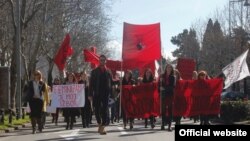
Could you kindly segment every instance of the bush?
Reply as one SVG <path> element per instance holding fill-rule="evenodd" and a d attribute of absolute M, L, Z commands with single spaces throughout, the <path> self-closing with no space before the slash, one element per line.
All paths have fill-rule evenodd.
<path fill-rule="evenodd" d="M 221 109 L 220 118 L 226 123 L 231 123 L 240 121 L 245 120 L 248 118 L 249 118 L 249 114 L 250 108 L 249 110 L 250 104 L 248 101 L 243 101 L 239 100 L 241 101 L 223 101 L 221 104 Z"/>

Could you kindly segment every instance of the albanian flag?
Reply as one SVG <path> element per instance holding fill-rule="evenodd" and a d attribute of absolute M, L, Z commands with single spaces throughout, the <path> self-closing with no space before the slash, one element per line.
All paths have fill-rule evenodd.
<path fill-rule="evenodd" d="M 70 45 L 70 36 L 71 35 L 67 34 L 62 43 L 61 46 L 54 59 L 54 62 L 57 66 L 60 71 L 63 71 L 64 68 L 66 63 L 67 57 L 71 56 L 73 54 L 73 50 L 71 46 Z"/>
<path fill-rule="evenodd" d="M 99 56 L 93 52 L 89 50 L 85 49 L 83 49 L 84 58 L 85 62 L 89 62 L 94 65 L 97 66 L 99 65 Z"/>
<path fill-rule="evenodd" d="M 160 23 L 145 25 L 137 25 L 125 23 L 124 24 L 123 38 L 122 57 L 124 63 L 128 61 L 144 61 L 144 62 L 157 60 L 160 59 L 161 55 L 161 50 L 160 29 Z"/>

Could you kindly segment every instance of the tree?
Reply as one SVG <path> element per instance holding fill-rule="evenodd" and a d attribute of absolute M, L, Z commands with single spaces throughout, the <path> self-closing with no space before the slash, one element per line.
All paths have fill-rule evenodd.
<path fill-rule="evenodd" d="M 225 55 L 227 50 L 228 50 L 225 45 L 226 41 L 220 26 L 219 22 L 216 20 L 214 24 L 212 20 L 213 19 L 209 19 L 206 30 L 204 36 L 202 44 L 201 53 L 201 63 L 202 61 L 201 69 L 206 70 L 210 76 L 216 76 L 221 73 L 221 71 L 224 66 L 227 56 Z"/>
<path fill-rule="evenodd" d="M 198 65 L 199 55 L 200 47 L 197 39 L 196 32 L 194 29 L 190 29 L 189 32 L 186 28 L 184 31 L 183 29 L 183 33 L 181 33 L 176 36 L 172 37 L 171 42 L 179 48 L 172 52 L 173 56 L 179 58 L 190 58 L 195 59 Z"/>
<path fill-rule="evenodd" d="M 48 75 L 49 84 L 51 84 L 52 78 L 52 72 L 54 64 L 53 59 L 66 33 L 70 33 L 72 40 L 71 44 L 75 50 L 75 54 L 71 59 L 67 69 L 71 71 L 78 71 L 83 64 L 83 59 L 79 59 L 82 54 L 82 49 L 91 45 L 95 45 L 103 50 L 104 46 L 108 39 L 108 32 L 110 28 L 111 19 L 108 15 L 106 9 L 108 5 L 107 5 L 106 1 L 100 0 L 52 0 L 20 0 L 21 5 L 20 9 L 21 17 L 21 50 L 22 58 L 23 82 L 30 80 L 30 74 L 36 69 L 43 69 L 42 72 Z M 1 25 L 0 30 L 1 35 L 0 36 L 1 41 L 0 44 L 0 57 L 1 65 L 10 65 L 11 69 L 11 108 L 15 108 L 16 84 L 17 75 L 15 53 L 16 51 L 15 46 L 16 28 L 18 23 L 15 22 L 16 14 L 15 16 L 16 6 L 15 1 L 11 0 L 4 0 L 0 2 L 1 11 L 0 16 L 2 17 L 0 20 Z"/>

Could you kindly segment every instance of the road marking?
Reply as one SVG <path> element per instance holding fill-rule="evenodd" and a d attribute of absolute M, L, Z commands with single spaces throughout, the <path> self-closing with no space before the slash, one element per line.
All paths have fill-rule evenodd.
<path fill-rule="evenodd" d="M 125 131 L 124 131 L 123 127 L 117 127 L 120 131 L 122 135 L 129 134 Z"/>
<path fill-rule="evenodd" d="M 66 134 L 60 135 L 61 137 L 66 139 L 67 140 L 72 140 L 77 136 L 79 136 L 78 131 L 79 133 L 80 129 L 76 129 L 72 131 L 71 132 L 70 134 Z"/>

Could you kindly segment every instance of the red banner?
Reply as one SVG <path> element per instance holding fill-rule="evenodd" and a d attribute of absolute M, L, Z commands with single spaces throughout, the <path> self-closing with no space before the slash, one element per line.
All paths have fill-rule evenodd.
<path fill-rule="evenodd" d="M 70 45 L 70 36 L 68 33 L 64 39 L 63 43 L 62 43 L 60 48 L 58 52 L 57 53 L 57 54 L 54 59 L 55 64 L 57 65 L 58 69 L 62 71 L 64 69 L 66 62 L 67 57 L 71 56 L 73 54 L 73 50 L 71 46 Z"/>
<path fill-rule="evenodd" d="M 220 113 L 220 106 L 221 94 L 223 86 L 223 80 L 221 79 L 210 79 L 208 80 L 179 80 L 175 88 L 174 105 L 174 109 L 173 109 L 175 117 L 176 116 L 181 116 L 179 115 L 186 116 L 193 116 L 202 114 L 205 115 L 216 115 Z"/>
<path fill-rule="evenodd" d="M 136 118 L 147 118 L 151 115 L 155 116 L 159 116 L 160 114 L 160 106 L 159 95 L 157 89 L 157 84 L 155 83 L 150 83 L 146 84 L 142 84 L 138 86 L 136 86 L 126 85 L 122 87 L 122 106 L 125 112 L 127 117 Z"/>
<path fill-rule="evenodd" d="M 181 78 L 187 80 L 191 80 L 192 78 L 192 74 L 195 69 L 195 66 L 196 64 L 194 59 L 182 58 L 178 58 L 177 65 L 177 67 L 176 67 L 179 71 L 181 75 Z"/>
<path fill-rule="evenodd" d="M 94 50 L 92 46 L 91 51 L 86 49 L 83 50 L 83 53 L 85 62 L 90 62 L 92 66 L 98 66 L 99 64 L 99 55 L 93 52 L 97 49 L 95 47 Z M 121 61 L 117 61 L 111 60 L 108 59 L 106 64 L 107 66 L 112 72 L 119 71 L 121 70 Z"/>
<path fill-rule="evenodd" d="M 141 77 L 144 73 L 145 69 L 150 68 L 154 74 L 155 70 L 155 62 L 154 60 L 150 61 L 140 61 L 136 60 L 138 61 L 127 61 L 123 62 L 123 70 L 126 70 L 131 69 L 129 70 L 138 69 L 139 71 Z M 91 66 L 98 66 L 99 64 L 99 55 L 94 52 L 96 52 L 96 48 L 95 47 L 91 47 L 89 51 L 88 49 L 83 49 L 84 61 L 86 62 L 90 62 L 91 64 Z M 114 75 L 116 71 L 121 71 L 122 62 L 117 60 L 112 60 L 108 59 L 106 64 L 108 68 L 112 71 L 112 72 Z M 96 67 L 91 67 L 94 68 Z"/>
<path fill-rule="evenodd" d="M 161 50 L 160 29 L 160 23 L 155 24 L 143 25 L 137 25 L 126 23 L 124 23 L 123 39 L 122 56 L 123 61 L 153 61 L 161 58 Z"/>

